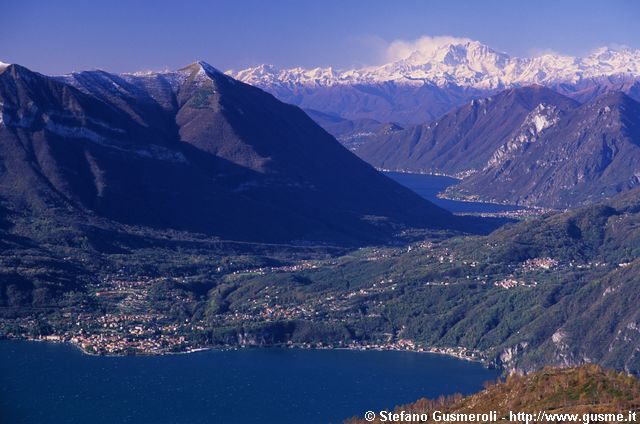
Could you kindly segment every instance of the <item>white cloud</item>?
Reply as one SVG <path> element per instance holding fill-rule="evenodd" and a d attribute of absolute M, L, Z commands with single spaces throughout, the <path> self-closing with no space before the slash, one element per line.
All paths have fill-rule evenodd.
<path fill-rule="evenodd" d="M 386 49 L 385 59 L 388 61 L 395 61 L 407 58 L 411 54 L 417 51 L 425 55 L 429 55 L 434 52 L 437 48 L 447 44 L 455 44 L 471 42 L 472 39 L 449 36 L 423 36 L 413 41 L 399 40 L 395 40 L 389 43 Z"/>
<path fill-rule="evenodd" d="M 563 56 L 561 53 L 553 49 L 549 48 L 532 48 L 528 50 L 528 57 L 532 57 L 532 58 L 544 56 L 556 56 L 558 57 Z"/>
<path fill-rule="evenodd" d="M 618 51 L 634 50 L 632 47 L 626 44 L 614 43 L 610 43 L 605 47 L 607 47 L 613 50 Z"/>

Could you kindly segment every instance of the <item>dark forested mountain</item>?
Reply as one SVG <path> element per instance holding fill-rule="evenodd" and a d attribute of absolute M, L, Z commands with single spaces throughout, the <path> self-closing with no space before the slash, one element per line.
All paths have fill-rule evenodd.
<path fill-rule="evenodd" d="M 521 127 L 527 118 L 537 108 L 546 108 L 560 114 L 577 107 L 578 103 L 540 85 L 522 88 L 506 90 L 492 97 L 475 100 L 431 123 L 413 126 L 398 131 L 388 132 L 381 131 L 357 150 L 357 154 L 378 168 L 419 172 L 454 174 L 464 173 L 483 168 L 498 148 L 506 142 L 515 130 Z"/>
<path fill-rule="evenodd" d="M 139 75 L 114 75 L 99 71 L 85 72 L 58 78 L 44 76 L 17 65 L 8 66 L 0 73 L 0 96 L 2 111 L 0 126 L 0 197 L 8 210 L 55 215 L 58 209 L 74 214 L 95 214 L 121 223 L 193 231 L 235 240 L 331 242 L 346 243 L 381 240 L 405 227 L 442 228 L 458 225 L 451 215 L 385 177 L 352 154 L 296 107 L 284 104 L 263 91 L 230 78 L 200 61 L 176 72 Z"/>
<path fill-rule="evenodd" d="M 640 104 L 622 93 L 607 93 L 563 115 L 548 109 L 538 111 L 531 124 L 538 127 L 534 130 L 525 123 L 494 154 L 481 171 L 469 177 L 456 188 L 457 192 L 478 194 L 484 198 L 511 203 L 548 206 L 562 208 L 591 203 L 640 185 Z"/>

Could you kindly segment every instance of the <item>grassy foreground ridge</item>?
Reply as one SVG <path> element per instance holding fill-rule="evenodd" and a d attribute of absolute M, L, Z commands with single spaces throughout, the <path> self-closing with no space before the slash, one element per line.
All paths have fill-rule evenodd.
<path fill-rule="evenodd" d="M 502 421 L 509 422 L 510 413 L 532 414 L 537 421 L 548 422 L 597 422 L 629 422 L 630 413 L 640 410 L 640 383 L 635 377 L 602 368 L 596 365 L 587 365 L 582 367 L 568 368 L 546 368 L 528 375 L 511 375 L 504 381 L 493 384 L 487 383 L 484 390 L 476 394 L 465 397 L 458 395 L 433 400 L 424 398 L 410 404 L 396 407 L 393 413 L 418 414 L 426 414 L 431 422 L 435 410 L 443 414 L 488 414 L 495 410 L 498 422 Z M 356 417 L 346 420 L 345 424 L 353 424 L 373 422 L 377 423 L 384 422 L 379 416 L 373 421 L 367 421 Z M 623 414 L 624 420 L 611 419 L 618 414 Z M 463 420 L 457 422 L 471 422 Z"/>

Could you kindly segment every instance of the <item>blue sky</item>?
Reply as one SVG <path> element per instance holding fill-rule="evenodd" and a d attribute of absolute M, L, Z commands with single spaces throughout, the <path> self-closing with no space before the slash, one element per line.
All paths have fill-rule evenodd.
<path fill-rule="evenodd" d="M 115 1 L 84 0 L 80 1 L 0 0 L 0 61 L 22 64 L 43 73 L 58 74 L 78 70 L 99 68 L 115 72 L 142 70 L 175 69 L 198 59 L 204 60 L 221 69 L 238 69 L 261 63 L 270 63 L 280 67 L 348 66 L 381 63 L 387 45 L 395 40 L 411 41 L 425 35 L 434 36 L 443 35 L 473 38 L 513 55 L 527 56 L 540 51 L 552 50 L 563 54 L 582 55 L 600 46 L 620 44 L 640 49 L 640 0 L 564 0 L 406 1 L 345 0 L 297 1 L 286 0 L 182 1 L 147 0 Z"/>

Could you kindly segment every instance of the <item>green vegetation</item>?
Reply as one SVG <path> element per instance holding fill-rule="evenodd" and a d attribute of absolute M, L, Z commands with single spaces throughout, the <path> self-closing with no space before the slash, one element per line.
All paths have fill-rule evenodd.
<path fill-rule="evenodd" d="M 547 368 L 527 376 L 510 376 L 503 382 L 489 385 L 481 392 L 465 398 L 459 395 L 443 398 L 437 400 L 421 399 L 414 403 L 397 407 L 394 412 L 400 412 L 431 415 L 434 411 L 460 414 L 497 412 L 498 421 L 503 417 L 508 418 L 510 412 L 530 413 L 537 417 L 542 410 L 547 414 L 586 414 L 615 414 L 622 413 L 627 419 L 629 411 L 636 411 L 640 405 L 640 384 L 636 378 L 610 370 L 606 370 L 594 365 L 563 369 Z M 356 418 L 345 421 L 351 424 L 370 422 Z M 619 422 L 615 420 L 600 420 L 600 422 Z M 552 419 L 543 419 L 548 422 L 557 422 Z"/>
<path fill-rule="evenodd" d="M 639 301 L 640 197 L 637 192 L 617 198 L 610 203 L 508 225 L 485 237 L 432 238 L 408 245 L 372 247 L 348 251 L 329 247 L 308 247 L 225 242 L 188 233 L 157 231 L 135 227 L 105 227 L 98 221 L 80 226 L 41 222 L 29 225 L 12 215 L 3 233 L 2 268 L 0 272 L 0 331 L 9 336 L 57 335 L 98 353 L 152 353 L 212 346 L 227 347 L 295 344 L 301 346 L 434 350 L 479 359 L 509 370 L 528 371 L 547 365 L 573 365 L 594 362 L 636 374 L 640 369 L 635 347 L 640 341 L 640 328 L 635 307 Z"/>

